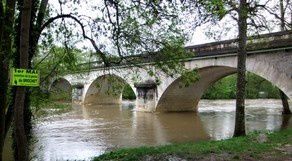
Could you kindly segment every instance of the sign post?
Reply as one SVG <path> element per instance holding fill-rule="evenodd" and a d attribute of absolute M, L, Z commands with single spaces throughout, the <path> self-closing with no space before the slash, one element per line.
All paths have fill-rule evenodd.
<path fill-rule="evenodd" d="M 34 87 L 39 86 L 40 80 L 39 72 L 38 70 L 24 69 L 18 69 L 12 68 L 10 72 L 10 85 L 15 86 L 29 86 Z"/>

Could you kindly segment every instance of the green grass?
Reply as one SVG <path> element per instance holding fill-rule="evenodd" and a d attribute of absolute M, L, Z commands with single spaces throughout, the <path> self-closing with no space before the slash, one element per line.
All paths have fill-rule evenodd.
<path fill-rule="evenodd" d="M 282 131 L 273 133 L 266 133 L 268 138 L 267 142 L 261 143 L 258 142 L 257 139 L 259 135 L 259 132 L 252 133 L 244 137 L 238 137 L 220 141 L 203 141 L 196 143 L 184 143 L 153 147 L 148 147 L 130 148 L 122 149 L 112 152 L 107 153 L 93 159 L 95 161 L 113 160 L 118 161 L 130 161 L 143 160 L 143 158 L 151 156 L 155 160 L 163 160 L 163 157 L 170 155 L 180 156 L 181 158 L 193 160 L 195 158 L 202 158 L 207 157 L 212 154 L 219 157 L 224 157 L 223 153 L 228 155 L 228 160 L 242 160 L 242 157 L 246 157 L 251 158 L 255 160 L 259 159 L 264 156 L 271 154 L 273 157 L 277 156 L 291 157 L 284 155 L 289 155 L 276 150 L 274 148 L 280 147 L 284 145 L 291 145 L 292 141 L 292 129 L 287 129 Z M 223 160 L 227 160 L 227 158 L 223 158 Z"/>

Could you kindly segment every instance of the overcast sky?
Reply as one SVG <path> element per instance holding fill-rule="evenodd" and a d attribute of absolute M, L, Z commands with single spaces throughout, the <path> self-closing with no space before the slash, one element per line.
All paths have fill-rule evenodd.
<path fill-rule="evenodd" d="M 224 40 L 234 38 L 236 38 L 237 29 L 236 22 L 229 17 L 225 17 L 219 24 L 215 25 L 207 24 L 203 25 L 197 28 L 193 31 L 193 35 L 190 42 L 187 43 L 186 46 L 191 45 L 202 44 L 215 41 L 218 40 Z M 91 4 L 82 3 L 86 1 L 82 1 L 82 2 L 73 12 L 73 6 L 71 6 L 67 8 L 63 8 L 63 13 L 78 12 L 79 15 L 85 15 L 94 18 L 94 15 L 99 14 L 87 7 Z M 218 32 L 223 28 L 230 28 L 232 29 L 228 32 L 227 32 L 220 37 L 220 35 L 218 38 Z M 56 8 L 60 9 L 59 5 L 58 0 L 50 0 L 49 2 Z M 91 46 L 90 42 L 84 41 L 83 42 L 78 44 L 78 47 L 87 46 Z M 90 1 L 95 4 L 93 5 L 99 5 L 97 4 L 102 2 L 103 1 L 98 1 L 94 0 L 96 1 Z M 275 31 L 279 31 L 279 30 L 278 26 L 273 29 L 273 33 Z M 209 37 L 205 35 L 207 34 L 205 33 L 209 33 Z M 210 33 L 215 33 L 215 35 L 210 35 Z M 274 18 L 271 16 L 266 16 L 270 18 Z M 216 39 L 210 37 L 216 37 Z M 277 0 L 273 0 L 271 1 L 275 1 Z M 260 0 L 263 1 L 265 0 Z"/>

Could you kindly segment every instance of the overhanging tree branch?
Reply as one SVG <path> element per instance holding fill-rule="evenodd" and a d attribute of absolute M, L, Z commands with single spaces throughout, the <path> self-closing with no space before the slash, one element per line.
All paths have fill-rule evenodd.
<path fill-rule="evenodd" d="M 110 64 L 106 57 L 106 56 L 98 47 L 96 43 L 93 38 L 91 38 L 87 36 L 85 31 L 85 27 L 79 19 L 71 14 L 61 14 L 63 15 L 58 15 L 47 20 L 42 26 L 39 31 L 40 34 L 48 25 L 49 25 L 56 20 L 66 18 L 72 19 L 73 20 L 81 27 L 82 33 L 83 38 L 89 40 L 94 48 L 96 52 L 100 57 L 104 63 L 106 68 L 107 67 L 111 65 Z"/>

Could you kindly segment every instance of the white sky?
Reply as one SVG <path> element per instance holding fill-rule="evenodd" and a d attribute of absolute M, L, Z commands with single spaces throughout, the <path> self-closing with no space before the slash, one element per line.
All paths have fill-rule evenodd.
<path fill-rule="evenodd" d="M 237 27 L 235 22 L 229 18 L 227 17 L 222 20 L 219 25 L 215 26 L 208 24 L 203 25 L 195 29 L 191 41 L 186 44 L 186 46 L 193 45 L 202 44 L 216 41 L 216 39 L 208 37 L 204 34 L 210 30 L 215 30 L 215 32 L 213 31 L 215 34 L 217 29 L 218 32 L 219 30 L 223 28 L 232 26 L 233 24 L 232 30 L 226 33 L 221 37 L 217 37 L 217 39 L 224 40 L 234 38 L 236 37 L 236 31 Z M 81 5 L 74 9 L 74 5 L 67 8 L 63 8 L 63 13 L 78 12 L 79 15 L 86 15 L 91 17 L 94 18 L 94 14 L 95 15 L 99 13 L 95 12 L 90 8 L 88 8 L 88 4 L 85 4 L 81 3 Z M 87 41 L 83 41 L 83 42 L 78 44 L 77 47 L 80 48 L 83 46 L 91 47 L 91 43 Z M 59 8 L 59 5 L 58 0 L 51 0 L 49 1 L 55 8 Z M 99 5 L 97 4 L 103 1 L 93 1 L 95 5 Z M 279 29 L 278 27 L 273 29 L 273 31 L 278 31 Z M 271 18 L 273 17 L 271 16 L 267 16 Z M 260 0 L 263 1 L 265 0 Z"/>

